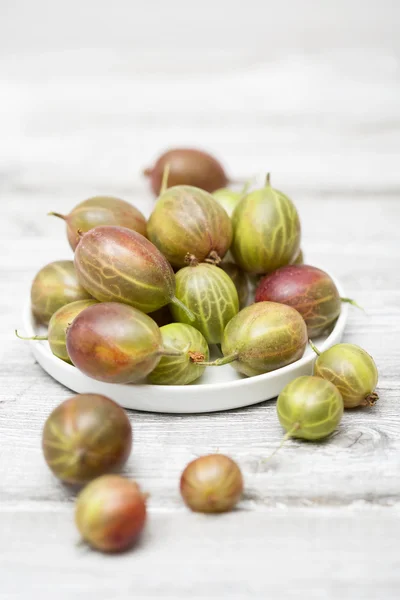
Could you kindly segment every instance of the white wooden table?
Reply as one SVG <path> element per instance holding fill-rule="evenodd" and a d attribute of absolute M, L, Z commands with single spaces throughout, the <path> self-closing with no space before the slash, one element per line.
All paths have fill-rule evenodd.
<path fill-rule="evenodd" d="M 93 23 L 92 43 L 84 44 L 86 30 L 79 19 L 70 41 L 66 42 L 68 24 L 75 23 L 78 3 L 60 12 L 57 31 L 48 27 L 57 3 L 3 3 L 0 28 L 0 359 L 0 600 L 62 599 L 213 598 L 394 600 L 400 593 L 400 372 L 400 134 L 400 46 L 397 35 L 400 8 L 391 2 L 337 2 L 308 12 L 308 30 L 298 24 L 286 1 L 274 14 L 272 41 L 267 39 L 266 14 L 258 15 L 250 36 L 247 15 L 238 15 L 225 42 L 225 51 L 198 52 L 198 31 L 183 34 L 188 53 L 158 25 L 159 46 L 139 33 L 140 53 L 129 36 L 129 20 L 121 19 L 120 37 L 111 27 L 109 44 L 98 33 L 106 33 L 105 2 L 97 2 L 98 13 L 82 8 L 83 23 Z M 321 445 L 290 442 L 270 463 L 261 463 L 282 438 L 273 401 L 245 409 L 211 415 L 181 416 L 129 413 L 134 432 L 134 450 L 124 472 L 150 493 L 148 526 L 139 546 L 124 556 L 104 556 L 81 547 L 73 523 L 73 494 L 56 481 L 47 469 L 39 446 L 44 418 L 71 393 L 46 375 L 31 357 L 28 345 L 14 338 L 33 275 L 44 263 L 71 256 L 61 223 L 46 216 L 48 210 L 65 211 L 94 193 L 113 193 L 131 201 L 148 212 L 150 195 L 139 171 L 165 146 L 195 143 L 220 155 L 232 175 L 240 177 L 272 171 L 273 182 L 293 197 L 301 213 L 305 255 L 309 263 L 326 266 L 341 279 L 348 295 L 357 299 L 368 314 L 352 309 L 345 340 L 361 345 L 375 357 L 380 373 L 380 399 L 374 408 L 347 412 L 337 433 Z M 179 474 L 190 459 L 217 449 L 238 460 L 246 480 L 246 495 L 237 512 L 216 517 L 191 514 L 183 507 L 178 491 Z M 142 9 L 143 28 L 150 22 L 155 0 Z M 231 39 L 242 31 L 245 44 L 236 47 Z M 21 26 L 13 30 L 22 6 L 26 10 Z M 206 33 L 207 44 L 217 30 L 212 23 Z M 285 22 L 293 43 L 283 40 Z M 129 3 L 121 2 L 119 8 L 126 17 Z M 218 17 L 224 14 L 220 4 L 214 2 Z"/>

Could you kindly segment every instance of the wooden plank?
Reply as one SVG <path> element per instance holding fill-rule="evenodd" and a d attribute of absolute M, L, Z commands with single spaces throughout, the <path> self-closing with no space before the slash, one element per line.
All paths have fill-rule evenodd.
<path fill-rule="evenodd" d="M 25 600 L 29 598 L 76 600 L 86 599 L 89 595 L 97 600 L 115 600 L 155 598 L 179 600 L 211 598 L 253 599 L 278 598 L 284 600 L 298 598 L 338 600 L 397 600 L 400 581 L 400 560 L 397 552 L 400 524 L 398 510 L 357 508 L 351 510 L 319 509 L 268 510 L 262 513 L 243 511 L 212 517 L 190 514 L 185 510 L 178 512 L 151 512 L 145 533 L 138 546 L 129 553 L 117 556 L 100 555 L 76 544 L 79 538 L 73 524 L 72 510 L 13 510 L 0 512 L 0 560 L 2 567 L 0 600 Z"/>
<path fill-rule="evenodd" d="M 392 198 L 357 197 L 352 203 L 350 194 L 339 201 L 336 196 L 322 198 L 299 195 L 298 201 L 304 225 L 305 252 L 311 263 L 327 265 L 341 279 L 349 295 L 355 297 L 368 313 L 352 309 L 345 340 L 360 344 L 373 354 L 380 370 L 379 392 L 382 398 L 372 410 L 347 412 L 337 435 L 322 445 L 291 443 L 268 465 L 261 462 L 275 447 L 282 433 L 276 418 L 273 401 L 248 409 L 214 415 L 176 417 L 130 413 L 135 433 L 134 451 L 126 470 L 129 475 L 137 478 L 152 494 L 154 508 L 181 506 L 176 483 L 185 464 L 195 456 L 217 448 L 236 457 L 243 467 L 249 493 L 243 505 L 261 511 L 265 506 L 313 504 L 349 504 L 360 499 L 386 505 L 399 501 L 400 487 L 396 473 L 400 464 L 399 420 L 397 396 L 400 384 L 399 374 L 400 292 L 398 229 L 399 204 Z M 47 210 L 49 197 L 31 194 L 32 202 L 28 204 L 23 194 L 17 193 L 9 213 L 15 216 L 15 232 L 4 227 L 4 237 L 13 236 L 11 244 L 3 238 L 0 256 L 0 324 L 4 343 L 2 354 L 6 358 L 0 377 L 0 460 L 8 466 L 3 483 L 3 500 L 8 503 L 47 500 L 69 502 L 72 496 L 48 474 L 41 455 L 40 436 L 44 420 L 52 408 L 68 396 L 69 392 L 48 377 L 34 362 L 27 345 L 14 338 L 13 330 L 20 322 L 20 313 L 31 279 L 37 268 L 51 259 L 72 256 L 63 235 L 63 224 L 56 221 L 44 224 L 42 214 Z M 33 237 L 15 236 L 21 227 L 38 228 Z M 6 293 L 10 284 L 18 301 L 11 306 Z M 60 210 L 68 201 L 63 195 L 55 208 Z M 320 219 L 321 203 L 326 216 Z"/>

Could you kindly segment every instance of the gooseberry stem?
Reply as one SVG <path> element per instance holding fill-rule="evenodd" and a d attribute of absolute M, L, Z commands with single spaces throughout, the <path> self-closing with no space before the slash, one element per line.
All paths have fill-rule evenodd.
<path fill-rule="evenodd" d="M 376 392 L 372 392 L 365 397 L 363 405 L 369 406 L 373 406 L 379 398 L 379 396 Z"/>
<path fill-rule="evenodd" d="M 176 296 L 173 296 L 170 301 L 173 305 L 174 304 L 184 311 L 187 316 L 192 322 L 195 321 L 195 316 L 191 310 L 186 307 L 184 303 L 179 300 Z"/>
<path fill-rule="evenodd" d="M 153 169 L 150 167 L 148 167 L 143 170 L 143 175 L 146 177 L 150 177 L 152 175 Z"/>
<path fill-rule="evenodd" d="M 195 255 L 188 252 L 185 256 L 184 261 L 188 265 L 193 267 L 198 265 L 200 263 Z"/>
<path fill-rule="evenodd" d="M 222 260 L 218 254 L 215 250 L 212 250 L 204 261 L 205 262 L 214 265 L 218 265 L 220 264 Z"/>
<path fill-rule="evenodd" d="M 271 181 L 270 183 L 271 176 L 269 172 L 268 172 L 266 176 L 265 185 L 265 187 L 269 187 L 271 185 Z"/>
<path fill-rule="evenodd" d="M 236 352 L 231 354 L 215 360 L 216 361 L 206 362 L 197 363 L 205 366 L 222 366 L 229 363 L 233 362 L 239 358 L 239 354 L 240 353 Z"/>
<path fill-rule="evenodd" d="M 280 443 L 276 449 L 266 458 L 262 461 L 263 463 L 267 462 L 273 458 L 280 450 L 283 446 L 292 436 L 300 427 L 300 423 L 296 422 L 292 427 L 283 437 Z"/>
<path fill-rule="evenodd" d="M 342 297 L 340 299 L 342 302 L 350 304 L 355 307 L 365 312 L 365 309 L 361 306 L 354 300 L 350 298 Z"/>
<path fill-rule="evenodd" d="M 66 216 L 61 214 L 57 212 L 51 212 L 47 213 L 47 216 L 54 216 L 63 220 L 66 220 L 67 218 Z"/>
<path fill-rule="evenodd" d="M 321 353 L 318 349 L 314 344 L 310 338 L 308 341 L 310 346 L 315 353 L 316 353 L 319 357 Z"/>
<path fill-rule="evenodd" d="M 161 185 L 160 191 L 160 195 L 162 195 L 166 190 L 168 186 L 168 181 L 170 169 L 170 165 L 171 164 L 167 163 L 164 168 Z"/>
<path fill-rule="evenodd" d="M 203 362 L 205 357 L 203 353 L 194 351 L 189 351 L 188 354 L 191 362 L 195 363 L 199 363 L 203 364 L 202 362 L 202 360 Z"/>
<path fill-rule="evenodd" d="M 18 332 L 18 330 L 15 330 L 15 334 L 17 337 L 18 338 L 22 340 L 35 341 L 46 341 L 48 340 L 48 336 L 37 336 L 29 337 L 21 336 Z"/>

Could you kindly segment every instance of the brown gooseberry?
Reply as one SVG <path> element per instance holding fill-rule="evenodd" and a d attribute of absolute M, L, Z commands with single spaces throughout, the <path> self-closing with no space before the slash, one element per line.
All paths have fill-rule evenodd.
<path fill-rule="evenodd" d="M 188 148 L 176 148 L 163 153 L 157 160 L 153 167 L 144 169 L 144 175 L 150 179 L 151 186 L 153 191 L 157 197 L 160 192 L 165 168 L 169 166 L 168 188 L 178 185 L 185 185 L 194 186 L 210 192 L 226 186 L 228 179 L 221 165 L 214 157 L 207 153 L 196 149 Z"/>
<path fill-rule="evenodd" d="M 196 187 L 185 185 L 179 185 L 168 189 L 161 194 L 156 203 L 148 222 L 148 237 L 171 264 L 175 267 L 184 267 L 186 263 L 186 256 L 189 254 L 193 256 L 200 262 L 208 260 L 218 261 L 224 257 L 230 246 L 232 238 L 232 227 L 231 220 L 223 207 L 207 192 Z"/>
<path fill-rule="evenodd" d="M 123 466 L 130 454 L 132 443 L 132 429 L 126 413 L 119 405 L 105 396 L 94 394 L 79 394 L 66 400 L 52 411 L 45 423 L 42 435 L 42 445 L 44 457 L 47 464 L 56 477 L 67 483 L 74 484 L 82 484 L 101 475 L 115 470 Z"/>
<path fill-rule="evenodd" d="M 176 303 L 187 313 L 190 320 L 194 317 L 175 296 L 175 275 L 168 261 L 150 241 L 140 234 L 124 227 L 104 226 L 93 229 L 83 235 L 75 251 L 75 266 L 78 277 L 83 286 L 91 293 L 93 297 L 102 302 L 121 302 L 132 306 L 146 313 L 152 312 L 170 303 Z"/>
<path fill-rule="evenodd" d="M 110 383 L 132 383 L 144 378 L 156 367 L 162 356 L 180 356 L 181 352 L 163 349 L 162 339 L 159 327 L 149 316 L 130 306 L 118 303 L 109 302 L 96 304 L 87 308 L 76 317 L 67 331 L 67 350 L 72 363 L 82 372 L 88 376 L 98 380 Z"/>
<path fill-rule="evenodd" d="M 220 454 L 211 454 L 197 458 L 188 464 L 182 474 L 180 482 L 180 491 L 184 501 L 190 509 L 196 512 L 211 513 L 219 513 L 232 510 L 241 498 L 243 491 L 243 479 L 241 471 L 237 463 L 227 456 Z"/>

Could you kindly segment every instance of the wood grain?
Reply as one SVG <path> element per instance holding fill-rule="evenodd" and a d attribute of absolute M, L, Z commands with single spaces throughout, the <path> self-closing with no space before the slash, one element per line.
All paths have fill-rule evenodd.
<path fill-rule="evenodd" d="M 277 27 L 269 40 L 260 14 L 252 36 L 237 11 L 225 51 L 202 52 L 195 34 L 183 56 L 176 38 L 162 42 L 169 52 L 151 50 L 144 36 L 132 36 L 129 18 L 108 47 L 101 35 L 106 4 L 98 1 L 95 12 L 82 7 L 80 24 L 68 40 L 53 21 L 59 13 L 42 0 L 37 1 L 34 14 L 43 16 L 42 35 L 31 37 L 28 2 L 7 3 L 0 22 L 0 129 L 0 362 L 0 600 L 55 597 L 76 600 L 91 594 L 100 600 L 133 598 L 300 598 L 365 600 L 398 598 L 399 580 L 398 550 L 400 495 L 400 345 L 400 216 L 399 125 L 400 121 L 399 38 L 394 26 L 399 8 L 390 2 L 341 2 L 311 12 L 307 30 L 286 2 L 274 7 Z M 207 415 L 163 415 L 129 412 L 134 432 L 134 451 L 124 471 L 150 493 L 150 522 L 142 542 L 132 553 L 118 557 L 101 556 L 78 546 L 73 521 L 74 493 L 56 481 L 45 466 L 40 446 L 44 418 L 71 393 L 44 373 L 31 356 L 28 345 L 14 337 L 34 273 L 48 261 L 72 257 L 61 222 L 46 216 L 47 211 L 69 211 L 77 202 L 97 193 L 111 193 L 132 201 L 148 215 L 153 202 L 140 170 L 168 145 L 195 143 L 221 156 L 229 172 L 237 177 L 258 176 L 271 169 L 274 185 L 291 195 L 299 209 L 303 228 L 303 248 L 308 262 L 331 270 L 366 311 L 351 310 L 345 340 L 364 346 L 374 357 L 379 369 L 379 401 L 372 409 L 347 411 L 337 432 L 322 444 L 290 441 L 270 462 L 264 462 L 283 436 L 272 401 L 245 409 Z M 177 486 L 182 468 L 195 456 L 218 449 L 240 462 L 247 488 L 238 512 L 213 519 L 191 514 L 182 505 Z M 99 48 L 81 43 L 90 12 L 98 26 L 91 39 Z M 152 0 L 138 17 L 144 31 L 155 6 Z M 15 36 L 10 32 L 25 8 L 26 19 Z M 244 30 L 243 47 L 233 45 L 234 32 Z M 132 15 L 129 3 L 121 2 L 118 15 Z M 76 19 L 72 8 L 63 20 Z"/>
<path fill-rule="evenodd" d="M 278 598 L 282 600 L 304 598 L 319 600 L 323 598 L 341 598 L 345 600 L 394 600 L 398 598 L 400 559 L 393 549 L 397 546 L 400 529 L 399 518 L 383 509 L 368 510 L 358 507 L 351 510 L 335 509 L 311 509 L 270 510 L 260 513 L 241 511 L 212 518 L 183 511 L 151 513 L 145 534 L 134 550 L 122 556 L 104 556 L 77 545 L 78 538 L 72 526 L 71 509 L 38 511 L 32 510 L 22 511 L 12 510 L 0 513 L 0 526 L 9 541 L 5 547 L 3 535 L 0 539 L 0 557 L 2 568 L 0 599 L 28 598 L 85 600 L 89 594 L 99 600 L 141 598 L 180 600 L 207 598 L 253 599 Z M 15 576 L 18 565 L 25 565 L 20 577 Z M 32 538 L 38 543 L 32 552 Z"/>

